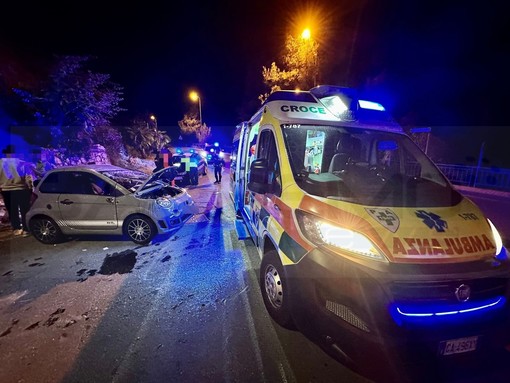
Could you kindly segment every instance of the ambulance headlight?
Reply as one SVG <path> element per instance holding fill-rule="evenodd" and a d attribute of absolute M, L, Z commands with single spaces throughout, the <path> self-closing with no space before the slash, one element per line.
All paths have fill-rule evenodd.
<path fill-rule="evenodd" d="M 496 248 L 496 258 L 501 259 L 499 260 L 506 259 L 507 256 L 506 251 L 506 250 L 503 246 L 502 238 L 501 237 L 498 231 L 494 225 L 490 220 L 491 219 L 487 219 L 488 222 L 491 228 Z"/>
<path fill-rule="evenodd" d="M 338 226 L 332 223 L 310 214 L 300 211 L 296 211 L 296 216 L 303 235 L 311 242 L 316 245 L 326 245 L 346 251 L 354 255 L 360 256 L 379 261 L 386 261 L 386 259 L 373 243 L 364 235 L 358 232 Z"/>

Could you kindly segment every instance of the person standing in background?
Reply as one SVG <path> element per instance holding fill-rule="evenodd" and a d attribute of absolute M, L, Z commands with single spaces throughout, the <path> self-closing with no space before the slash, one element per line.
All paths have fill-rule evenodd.
<path fill-rule="evenodd" d="M 2 152 L 5 157 L 0 159 L 0 191 L 6 207 L 14 236 L 26 236 L 30 234 L 26 220 L 26 215 L 30 207 L 31 196 L 34 185 L 35 171 L 34 167 L 31 163 L 24 161 L 18 157 L 12 145 L 8 145 Z"/>
<path fill-rule="evenodd" d="M 190 184 L 195 186 L 199 184 L 198 171 L 198 159 L 196 155 L 191 155 L 190 158 L 190 167 L 189 174 Z"/>
<path fill-rule="evenodd" d="M 225 164 L 225 162 L 222 157 L 215 153 L 213 157 L 213 162 L 214 170 L 215 182 L 213 183 L 217 184 L 221 183 L 222 175 L 222 170 Z"/>

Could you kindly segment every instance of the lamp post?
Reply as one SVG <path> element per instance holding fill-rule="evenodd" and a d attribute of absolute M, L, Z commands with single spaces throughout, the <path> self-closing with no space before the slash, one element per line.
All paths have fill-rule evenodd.
<path fill-rule="evenodd" d="M 156 119 L 155 115 L 151 115 L 150 118 L 153 122 L 154 120 L 155 126 L 156 131 L 157 129 L 157 117 Z"/>
<path fill-rule="evenodd" d="M 160 148 L 161 144 L 159 135 L 158 130 L 157 123 L 157 119 L 155 115 L 150 115 L 150 120 L 154 122 L 155 137 L 156 143 L 158 150 L 162 149 Z"/>
<path fill-rule="evenodd" d="M 191 91 L 189 95 L 190 99 L 195 102 L 198 100 L 199 110 L 199 116 L 200 126 L 202 126 L 202 118 L 201 103 L 201 99 L 199 95 L 196 91 Z"/>
<path fill-rule="evenodd" d="M 314 88 L 317 84 L 317 81 L 316 81 L 318 69 L 317 54 L 317 47 L 315 42 L 311 36 L 311 32 L 309 28 L 305 28 L 301 34 L 301 37 L 305 43 L 306 49 L 306 61 L 308 65 L 309 56 L 312 55 L 313 57 L 313 84 Z"/>

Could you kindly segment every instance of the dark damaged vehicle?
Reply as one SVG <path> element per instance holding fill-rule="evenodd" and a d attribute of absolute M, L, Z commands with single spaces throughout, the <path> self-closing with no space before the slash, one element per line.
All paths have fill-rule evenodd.
<path fill-rule="evenodd" d="M 48 172 L 35 188 L 32 206 L 27 215 L 27 222 L 34 237 L 42 243 L 53 244 L 62 240 L 65 236 L 99 234 L 110 234 L 124 235 L 137 244 L 148 244 L 156 234 L 167 233 L 198 212 L 194 202 L 185 189 L 170 185 L 167 176 L 168 169 L 163 169 L 149 176 L 143 172 L 110 165 L 78 165 L 80 166 L 59 167 Z"/>

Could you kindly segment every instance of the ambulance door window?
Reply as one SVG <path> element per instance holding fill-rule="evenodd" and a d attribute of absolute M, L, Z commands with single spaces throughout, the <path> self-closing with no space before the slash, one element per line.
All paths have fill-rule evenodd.
<path fill-rule="evenodd" d="M 261 133 L 259 141 L 259 150 L 257 154 L 257 158 L 263 158 L 267 159 L 268 167 L 268 181 L 272 186 L 273 194 L 280 196 L 282 188 L 281 187 L 281 176 L 280 167 L 276 143 L 273 133 L 269 130 L 266 130 Z"/>

